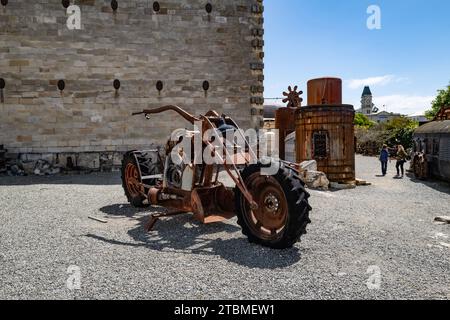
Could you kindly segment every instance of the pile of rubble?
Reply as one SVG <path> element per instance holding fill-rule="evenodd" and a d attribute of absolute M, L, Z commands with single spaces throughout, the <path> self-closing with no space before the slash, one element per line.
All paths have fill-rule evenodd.
<path fill-rule="evenodd" d="M 42 176 L 53 175 L 61 173 L 77 173 L 106 172 L 116 171 L 121 167 L 122 154 L 118 153 L 95 153 L 73 154 L 18 154 L 5 156 L 7 151 L 0 145 L 0 174 L 6 174 L 10 176 L 22 176 L 33 175 Z"/>
<path fill-rule="evenodd" d="M 306 161 L 300 164 L 301 178 L 308 188 L 315 189 L 323 190 L 325 191 L 329 189 L 330 183 L 325 173 L 318 171 L 317 163 L 314 159 L 310 161 Z"/>
<path fill-rule="evenodd" d="M 344 182 L 341 183 L 337 182 L 330 182 L 325 173 L 318 170 L 317 162 L 314 160 L 306 161 L 295 167 L 300 171 L 300 177 L 307 187 L 311 189 L 316 189 L 326 191 L 330 189 L 335 190 L 343 190 L 354 189 L 359 186 L 369 186 L 372 184 L 364 180 L 358 179 L 354 181 Z"/>
<path fill-rule="evenodd" d="M 29 161 L 25 162 L 18 160 L 9 160 L 3 172 L 5 172 L 10 176 L 20 176 L 35 175 L 39 176 L 52 175 L 60 173 L 63 169 L 58 165 L 53 165 L 48 160 L 40 159 L 36 161 Z"/>

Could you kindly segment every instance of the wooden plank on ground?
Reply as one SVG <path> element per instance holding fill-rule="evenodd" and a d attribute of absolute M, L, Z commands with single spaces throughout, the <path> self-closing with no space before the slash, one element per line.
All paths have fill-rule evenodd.
<path fill-rule="evenodd" d="M 88 218 L 95 221 L 103 223 L 107 223 L 108 221 L 104 219 L 103 219 L 97 217 L 89 216 Z"/>

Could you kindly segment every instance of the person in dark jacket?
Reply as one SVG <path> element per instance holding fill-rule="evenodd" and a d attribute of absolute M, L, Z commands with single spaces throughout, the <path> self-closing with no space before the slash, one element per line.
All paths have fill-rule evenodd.
<path fill-rule="evenodd" d="M 381 151 L 380 156 L 380 160 L 382 168 L 382 175 L 386 177 L 387 171 L 389 156 L 388 146 L 386 145 L 384 145 L 382 150 Z"/>

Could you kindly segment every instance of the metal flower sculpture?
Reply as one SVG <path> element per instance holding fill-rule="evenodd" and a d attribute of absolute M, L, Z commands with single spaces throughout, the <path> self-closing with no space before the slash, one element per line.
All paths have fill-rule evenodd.
<path fill-rule="evenodd" d="M 296 108 L 301 107 L 301 104 L 303 100 L 300 96 L 304 92 L 302 91 L 297 92 L 298 86 L 295 86 L 293 90 L 291 86 L 288 87 L 288 92 L 283 92 L 283 96 L 288 97 L 284 99 L 283 98 L 283 103 L 288 103 L 287 107 L 290 108 Z"/>

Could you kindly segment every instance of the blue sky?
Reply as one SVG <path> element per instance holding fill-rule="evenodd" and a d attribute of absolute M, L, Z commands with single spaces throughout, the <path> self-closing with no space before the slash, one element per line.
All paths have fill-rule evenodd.
<path fill-rule="evenodd" d="M 308 79 L 325 76 L 337 76 L 344 80 L 343 101 L 360 107 L 360 98 L 364 84 L 370 85 L 374 98 L 374 102 L 380 109 L 407 114 L 412 114 L 428 109 L 438 89 L 444 88 L 450 81 L 450 1 L 445 0 L 265 0 L 265 98 L 282 97 L 281 93 L 290 85 L 298 84 L 303 90 L 306 102 L 306 83 Z M 367 8 L 371 5 L 378 5 L 381 10 L 381 30 L 371 30 L 367 29 Z"/>

